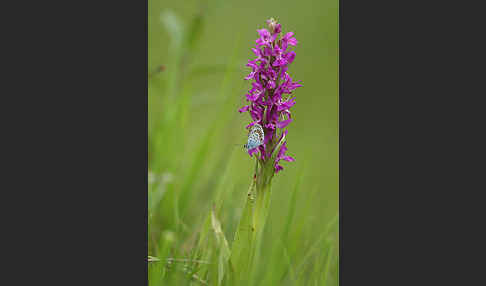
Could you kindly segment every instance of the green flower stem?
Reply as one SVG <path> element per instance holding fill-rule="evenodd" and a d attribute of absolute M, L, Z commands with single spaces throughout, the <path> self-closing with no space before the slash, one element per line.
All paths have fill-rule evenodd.
<path fill-rule="evenodd" d="M 237 229 L 232 247 L 230 263 L 235 279 L 234 284 L 238 283 L 247 282 L 249 278 L 247 274 L 250 272 L 261 239 L 270 204 L 271 190 L 271 180 L 274 174 L 274 167 L 270 159 L 263 163 L 257 159 L 255 176 L 250 186 L 244 210 Z"/>

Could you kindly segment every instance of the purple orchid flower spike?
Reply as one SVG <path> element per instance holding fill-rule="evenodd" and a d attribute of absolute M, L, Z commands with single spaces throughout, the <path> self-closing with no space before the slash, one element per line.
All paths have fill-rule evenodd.
<path fill-rule="evenodd" d="M 292 80 L 288 72 L 289 65 L 295 60 L 296 52 L 290 49 L 298 44 L 293 32 L 288 32 L 282 35 L 282 25 L 272 18 L 266 21 L 268 28 L 257 29 L 258 37 L 255 47 L 251 49 L 257 58 L 248 61 L 246 66 L 252 68 L 245 80 L 250 80 L 252 85 L 245 98 L 248 104 L 239 109 L 239 113 L 248 112 L 253 120 L 246 128 L 250 128 L 257 123 L 264 128 L 265 139 L 263 144 L 249 152 L 250 156 L 256 155 L 262 164 L 272 164 L 275 174 L 284 168 L 278 164 L 282 160 L 291 162 L 295 159 L 286 155 L 287 147 L 286 142 L 280 142 L 283 134 L 287 132 L 286 128 L 292 122 L 290 110 L 296 103 L 296 97 L 288 97 L 295 89 L 302 86 L 301 82 Z M 274 162 L 269 162 L 270 158 Z M 280 149 L 276 150 L 277 145 Z"/>
<path fill-rule="evenodd" d="M 287 144 L 288 126 L 295 120 L 291 116 L 290 110 L 296 103 L 296 96 L 291 94 L 302 84 L 293 80 L 288 73 L 289 65 L 295 61 L 296 53 L 292 49 L 297 43 L 293 31 L 282 35 L 282 26 L 273 19 L 269 19 L 267 28 L 257 30 L 258 36 L 255 47 L 251 49 L 256 57 L 248 61 L 247 67 L 251 68 L 251 72 L 245 79 L 251 81 L 251 87 L 244 97 L 247 103 L 237 111 L 241 113 L 248 113 L 252 120 L 246 127 L 249 131 L 248 140 L 245 147 L 250 157 L 255 157 L 255 171 L 248 191 L 248 195 L 241 219 L 236 231 L 230 258 L 231 264 L 236 267 L 234 273 L 239 273 L 235 281 L 243 281 L 247 269 L 251 269 L 252 260 L 257 250 L 258 241 L 262 236 L 266 218 L 269 211 L 272 181 L 273 176 L 283 170 L 282 161 L 293 162 L 294 158 L 286 154 L 288 150 Z"/>

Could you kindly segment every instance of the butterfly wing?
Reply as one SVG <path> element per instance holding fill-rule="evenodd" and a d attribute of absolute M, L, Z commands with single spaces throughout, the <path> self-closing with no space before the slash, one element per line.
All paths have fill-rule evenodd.
<path fill-rule="evenodd" d="M 254 124 L 256 125 L 253 125 L 249 132 L 248 138 L 248 142 L 245 147 L 249 150 L 257 147 L 263 144 L 264 136 L 263 128 L 258 124 Z"/>

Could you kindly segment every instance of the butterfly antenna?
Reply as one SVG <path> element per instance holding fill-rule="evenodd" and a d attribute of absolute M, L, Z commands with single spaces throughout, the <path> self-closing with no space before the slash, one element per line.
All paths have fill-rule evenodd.
<path fill-rule="evenodd" d="M 233 144 L 236 148 L 236 146 L 240 147 L 244 147 L 244 149 L 246 144 Z"/>

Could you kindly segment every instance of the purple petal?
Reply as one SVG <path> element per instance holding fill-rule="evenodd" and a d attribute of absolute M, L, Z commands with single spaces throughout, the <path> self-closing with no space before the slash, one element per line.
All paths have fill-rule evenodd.
<path fill-rule="evenodd" d="M 247 64 L 246 65 L 246 66 L 251 67 L 254 69 L 257 69 L 258 67 L 257 63 L 256 65 L 256 60 L 249 60 Z"/>
<path fill-rule="evenodd" d="M 252 48 L 251 50 L 253 51 L 256 56 L 260 57 L 261 55 L 261 50 L 256 48 Z"/>
<path fill-rule="evenodd" d="M 278 110 L 279 112 L 284 110 L 286 109 L 290 109 L 294 104 L 295 106 L 295 97 L 285 102 L 278 106 L 277 110 Z"/>
<path fill-rule="evenodd" d="M 253 120 L 258 121 L 260 121 L 263 115 L 263 112 L 256 108 L 253 108 L 255 109 L 251 110 L 250 114 Z"/>
<path fill-rule="evenodd" d="M 289 118 L 291 118 L 291 112 L 288 110 L 283 110 L 285 111 L 281 112 Z"/>
<path fill-rule="evenodd" d="M 274 89 L 275 87 L 276 86 L 274 81 L 270 80 L 267 82 L 267 89 Z"/>
<path fill-rule="evenodd" d="M 266 46 L 263 51 L 262 55 L 265 57 L 267 57 L 271 55 L 272 53 L 271 48 L 270 48 L 267 46 Z"/>
<path fill-rule="evenodd" d="M 287 60 L 283 58 L 279 57 L 281 58 L 278 58 L 274 61 L 273 66 L 282 66 L 287 64 Z"/>
<path fill-rule="evenodd" d="M 271 123 L 269 123 L 264 126 L 267 128 L 273 130 L 275 130 L 275 125 Z"/>
<path fill-rule="evenodd" d="M 258 90 L 262 90 L 262 87 L 260 83 L 258 82 L 253 82 L 252 84 L 253 88 Z"/>
<path fill-rule="evenodd" d="M 283 39 L 287 40 L 291 38 L 294 34 L 293 32 L 289 32 L 285 34 L 283 38 Z"/>
<path fill-rule="evenodd" d="M 280 159 L 282 159 L 286 161 L 291 162 L 295 161 L 295 159 L 293 157 L 289 156 L 284 156 Z"/>
<path fill-rule="evenodd" d="M 261 29 L 257 30 L 257 31 L 262 38 L 267 37 L 271 36 L 270 35 L 270 32 L 266 29 Z"/>
<path fill-rule="evenodd" d="M 287 40 L 283 40 L 281 45 L 282 47 L 280 48 L 284 51 L 286 51 L 288 47 L 288 43 Z"/>
<path fill-rule="evenodd" d="M 271 42 L 274 42 L 276 39 L 278 35 L 276 32 L 274 35 L 273 33 L 273 36 L 271 38 Z"/>
<path fill-rule="evenodd" d="M 276 108 L 272 107 L 269 112 L 267 109 L 267 122 L 273 123 L 277 123 L 278 117 L 278 113 Z"/>
<path fill-rule="evenodd" d="M 266 158 L 266 148 L 265 144 L 261 145 L 257 148 L 260 150 L 261 158 L 263 160 L 267 159 Z"/>
<path fill-rule="evenodd" d="M 270 67 L 269 66 L 267 70 L 267 74 L 268 74 L 270 78 L 275 80 L 277 76 L 277 72 Z"/>
<path fill-rule="evenodd" d="M 254 101 L 258 98 L 258 94 L 254 94 L 248 93 L 250 94 L 246 94 L 247 99 L 250 101 Z"/>
<path fill-rule="evenodd" d="M 277 155 L 275 159 L 275 163 L 278 163 L 285 154 L 285 153 L 287 150 L 286 146 L 286 142 L 285 141 L 277 152 Z M 281 138 L 280 139 L 281 141 Z M 273 154 L 273 151 L 272 152 Z"/>
<path fill-rule="evenodd" d="M 276 165 L 275 168 L 275 173 L 277 173 L 282 170 L 283 170 L 283 167 L 279 165 Z"/>
<path fill-rule="evenodd" d="M 295 58 L 296 53 L 293 51 L 291 51 L 285 55 L 286 59 L 289 64 L 293 62 Z"/>
<path fill-rule="evenodd" d="M 275 46 L 272 52 L 273 57 L 274 56 L 277 56 L 282 54 L 283 50 L 277 45 L 278 46 Z"/>
<path fill-rule="evenodd" d="M 275 89 L 274 94 L 274 98 L 279 99 L 281 99 L 281 96 L 283 92 L 283 85 L 281 84 Z"/>
<path fill-rule="evenodd" d="M 300 87 L 303 85 L 299 83 L 303 81 L 300 80 L 296 82 L 292 82 L 291 85 L 291 87 L 294 89 L 298 87 Z"/>
<path fill-rule="evenodd" d="M 267 98 L 266 102 L 264 103 L 266 107 L 267 106 L 268 108 L 272 108 L 270 107 L 274 104 L 273 103 L 272 97 L 268 97 L 270 98 Z"/>
<path fill-rule="evenodd" d="M 277 158 L 280 159 L 285 155 L 285 153 L 288 149 L 286 145 L 286 141 L 281 145 Z"/>
<path fill-rule="evenodd" d="M 251 106 L 247 105 L 243 107 L 238 110 L 240 113 L 245 112 L 249 109 L 249 107 Z"/>
<path fill-rule="evenodd" d="M 293 119 L 289 119 L 281 121 L 276 124 L 277 128 L 285 128 L 292 120 Z"/>
<path fill-rule="evenodd" d="M 253 154 L 258 152 L 258 148 L 254 148 L 249 150 L 248 149 L 248 154 L 252 157 Z"/>
<path fill-rule="evenodd" d="M 248 80 L 255 78 L 255 76 L 256 72 L 251 72 L 251 73 L 243 79 Z"/>
<path fill-rule="evenodd" d="M 288 44 L 295 46 L 297 45 L 298 41 L 297 42 L 296 38 L 291 38 L 288 40 Z"/>
<path fill-rule="evenodd" d="M 254 103 L 259 106 L 263 106 L 264 104 L 263 100 L 265 99 L 263 97 L 259 97 Z M 263 107 L 259 107 L 259 111 L 261 108 Z"/>
<path fill-rule="evenodd" d="M 258 123 L 258 121 L 255 121 L 251 123 L 246 126 L 246 130 L 247 129 L 254 125 Z"/>

